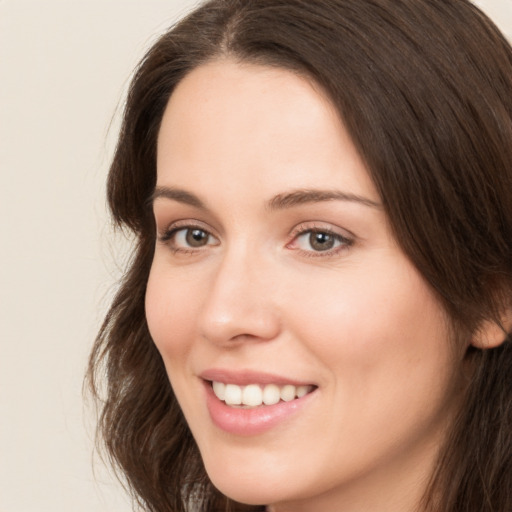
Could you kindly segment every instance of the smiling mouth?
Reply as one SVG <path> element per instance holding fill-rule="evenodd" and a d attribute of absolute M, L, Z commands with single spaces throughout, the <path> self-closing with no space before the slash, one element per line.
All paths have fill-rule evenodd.
<path fill-rule="evenodd" d="M 274 405 L 280 402 L 288 402 L 299 399 L 315 390 L 317 386 L 311 385 L 303 385 L 297 386 L 289 384 L 279 386 L 275 384 L 260 385 L 258 384 L 251 384 L 244 386 L 240 386 L 235 384 L 212 381 L 210 383 L 216 397 L 228 406 L 246 408 L 253 408 L 263 406 Z"/>

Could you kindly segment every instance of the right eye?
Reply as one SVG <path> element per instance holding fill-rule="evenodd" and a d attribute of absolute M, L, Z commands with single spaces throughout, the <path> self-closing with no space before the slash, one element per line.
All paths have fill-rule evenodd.
<path fill-rule="evenodd" d="M 199 227 L 190 226 L 188 227 L 182 227 L 171 229 L 162 236 L 161 241 L 169 244 L 174 251 L 178 252 L 183 251 L 187 252 L 192 250 L 197 249 L 210 245 L 218 245 L 218 240 L 209 232 Z"/>

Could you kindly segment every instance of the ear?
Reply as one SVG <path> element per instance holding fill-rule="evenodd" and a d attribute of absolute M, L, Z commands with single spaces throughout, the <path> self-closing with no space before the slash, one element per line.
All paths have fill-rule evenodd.
<path fill-rule="evenodd" d="M 506 339 L 512 328 L 512 310 L 508 310 L 506 314 L 502 315 L 499 322 L 492 320 L 487 320 L 483 322 L 473 335 L 471 341 L 471 345 L 479 349 L 490 349 L 500 346 Z"/>

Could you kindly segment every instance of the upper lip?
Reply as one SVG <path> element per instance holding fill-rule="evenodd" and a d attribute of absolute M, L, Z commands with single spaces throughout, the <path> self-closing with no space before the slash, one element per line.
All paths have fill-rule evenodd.
<path fill-rule="evenodd" d="M 280 375 L 270 373 L 251 370 L 241 370 L 235 371 L 227 369 L 217 368 L 212 368 L 204 371 L 199 374 L 200 378 L 206 381 L 211 381 L 235 384 L 241 386 L 245 386 L 251 384 L 258 384 L 265 385 L 269 384 L 284 385 L 289 384 L 297 386 L 308 385 L 315 385 L 311 382 L 287 377 Z"/>

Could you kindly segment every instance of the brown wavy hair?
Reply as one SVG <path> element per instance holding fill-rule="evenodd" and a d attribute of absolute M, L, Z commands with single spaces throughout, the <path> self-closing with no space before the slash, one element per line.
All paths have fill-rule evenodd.
<path fill-rule="evenodd" d="M 156 143 L 163 112 L 176 85 L 191 70 L 212 59 L 228 57 L 235 60 L 285 68 L 315 81 L 327 92 L 364 161 L 381 198 L 398 243 L 436 293 L 452 319 L 459 339 L 467 341 L 485 320 L 499 321 L 512 307 L 512 49 L 491 21 L 467 0 L 213 0 L 205 3 L 169 30 L 154 44 L 136 70 L 128 95 L 119 140 L 108 178 L 108 201 L 115 223 L 136 235 L 133 256 L 97 338 L 89 362 L 88 383 L 101 408 L 98 431 L 111 463 L 123 476 L 137 503 L 146 511 L 156 512 L 264 510 L 232 502 L 213 488 L 205 472 L 197 448 L 172 391 L 161 358 L 149 334 L 144 311 L 144 297 L 155 244 L 154 222 L 149 202 L 156 182 Z M 490 350 L 469 349 L 466 356 L 475 367 L 458 416 L 442 449 L 422 507 L 437 512 L 510 512 L 512 508 L 512 346 L 509 326 L 503 326 L 503 344 Z"/>

